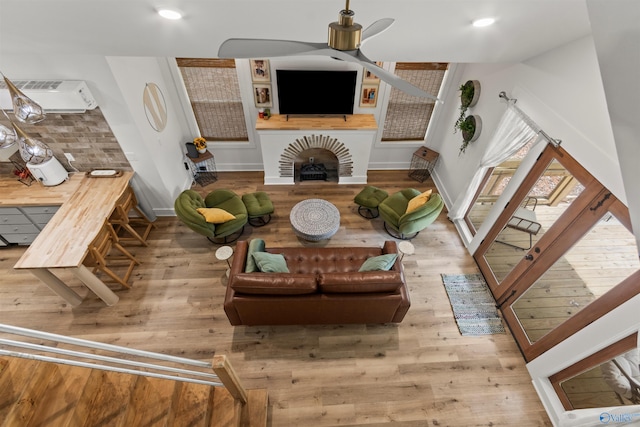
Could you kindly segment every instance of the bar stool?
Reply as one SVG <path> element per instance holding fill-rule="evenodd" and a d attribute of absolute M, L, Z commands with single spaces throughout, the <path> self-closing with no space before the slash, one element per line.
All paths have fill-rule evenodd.
<path fill-rule="evenodd" d="M 148 247 L 147 239 L 151 231 L 155 226 L 138 207 L 138 202 L 132 187 L 128 187 L 116 203 L 114 211 L 108 221 L 113 225 L 115 231 L 122 242 L 137 241 L 143 245 Z M 140 226 L 144 228 L 141 234 L 133 226 Z M 140 216 L 131 217 L 128 215 L 132 210 Z M 120 235 L 123 230 L 127 235 Z"/>
<path fill-rule="evenodd" d="M 119 239 L 112 225 L 106 220 L 99 233 L 89 246 L 89 253 L 82 263 L 86 266 L 93 267 L 94 274 L 98 270 L 102 271 L 114 281 L 128 289 L 131 287 L 128 282 L 135 266 L 141 263 L 136 258 L 119 243 Z M 112 249 L 119 251 L 124 257 L 110 259 L 113 261 L 127 261 L 121 266 L 126 268 L 126 273 L 120 276 L 108 265 L 107 260 Z"/>

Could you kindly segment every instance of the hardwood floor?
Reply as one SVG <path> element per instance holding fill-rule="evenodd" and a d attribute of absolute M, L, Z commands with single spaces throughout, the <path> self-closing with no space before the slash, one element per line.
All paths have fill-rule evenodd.
<path fill-rule="evenodd" d="M 173 218 L 161 218 L 149 237 L 149 247 L 128 246 L 141 263 L 131 276 L 132 289 L 117 291 L 121 301 L 109 308 L 72 277 L 65 278 L 85 299 L 79 307 L 71 308 L 30 274 L 12 268 L 25 248 L 0 249 L 0 309 L 3 323 L 208 361 L 215 354 L 227 354 L 246 388 L 267 388 L 269 393 L 269 421 L 271 426 L 551 426 L 550 421 L 532 386 L 523 358 L 510 333 L 481 337 L 463 337 L 459 333 L 439 274 L 476 273 L 479 269 L 462 244 L 444 210 L 436 222 L 413 239 L 416 254 L 405 256 L 403 261 L 413 304 L 402 324 L 263 327 L 231 327 L 223 311 L 227 264 L 213 257 L 217 247 Z M 380 245 L 388 238 L 381 219 L 365 220 L 359 216 L 353 198 L 364 186 L 310 181 L 290 186 L 263 186 L 262 173 L 219 173 L 219 181 L 205 188 L 194 187 L 203 194 L 214 188 L 231 188 L 239 194 L 261 190 L 268 191 L 276 209 L 271 223 L 259 229 L 247 225 L 241 239 L 262 238 L 271 246 L 331 246 Z M 300 200 L 312 197 L 324 198 L 335 204 L 341 213 L 341 228 L 331 240 L 314 243 L 300 240 L 292 233 L 287 212 Z M 409 179 L 406 171 L 369 172 L 369 183 L 392 192 L 409 186 L 423 191 L 434 186 L 430 180 L 422 183 Z"/>

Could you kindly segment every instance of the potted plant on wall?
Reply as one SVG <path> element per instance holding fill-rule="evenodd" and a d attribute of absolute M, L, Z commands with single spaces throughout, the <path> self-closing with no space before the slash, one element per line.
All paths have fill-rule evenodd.
<path fill-rule="evenodd" d="M 482 122 L 480 116 L 476 115 L 469 115 L 462 121 L 456 125 L 456 131 L 459 130 L 461 131 L 463 139 L 462 145 L 460 147 L 460 154 L 464 153 L 469 143 L 475 141 L 479 136 L 481 132 L 482 126 Z"/>
<path fill-rule="evenodd" d="M 455 125 L 455 128 L 458 129 L 460 125 L 465 119 L 467 115 L 467 110 L 472 107 L 475 106 L 478 101 L 480 94 L 480 82 L 477 80 L 469 80 L 459 87 L 460 95 L 460 102 L 461 100 L 459 111 L 460 113 Z"/>

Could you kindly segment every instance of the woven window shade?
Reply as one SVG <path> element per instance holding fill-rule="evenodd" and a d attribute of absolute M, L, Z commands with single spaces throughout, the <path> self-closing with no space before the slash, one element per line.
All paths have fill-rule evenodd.
<path fill-rule="evenodd" d="M 382 140 L 389 141 L 423 140 L 436 102 L 430 99 L 415 97 L 392 87 L 390 95 L 384 126 Z M 416 86 L 432 94 L 438 95 L 448 64 L 438 63 L 397 63 L 395 73 L 398 76 Z"/>
<path fill-rule="evenodd" d="M 234 61 L 224 60 L 199 60 L 179 59 L 178 62 L 195 117 L 202 136 L 206 139 L 212 141 L 248 141 L 248 135 Z"/>

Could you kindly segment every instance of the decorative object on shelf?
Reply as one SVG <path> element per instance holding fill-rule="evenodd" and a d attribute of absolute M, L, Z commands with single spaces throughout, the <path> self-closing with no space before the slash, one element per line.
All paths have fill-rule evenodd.
<path fill-rule="evenodd" d="M 360 107 L 372 107 L 370 108 L 376 107 L 377 103 L 378 91 L 379 86 L 376 84 L 363 84 L 361 90 Z"/>
<path fill-rule="evenodd" d="M 380 80 L 376 75 L 372 73 L 372 71 L 365 68 L 363 71 L 363 83 L 366 84 L 378 84 Z M 378 67 L 382 68 L 383 64 L 381 61 L 376 61 L 375 63 Z"/>
<path fill-rule="evenodd" d="M 459 129 L 462 133 L 463 138 L 463 142 L 460 148 L 460 153 L 464 153 L 469 143 L 475 141 L 479 136 L 481 132 L 482 128 L 482 122 L 480 116 L 476 115 L 470 115 L 465 118 L 465 120 L 458 125 L 456 129 Z"/>
<path fill-rule="evenodd" d="M 270 71 L 269 60 L 263 59 L 251 59 L 250 62 L 251 69 L 252 81 L 257 82 L 270 82 L 271 79 L 270 75 Z"/>
<path fill-rule="evenodd" d="M 271 107 L 272 105 L 271 88 L 271 84 L 254 84 L 253 86 L 255 106 L 259 108 L 260 107 Z"/>
<path fill-rule="evenodd" d="M 205 139 L 201 137 L 196 137 L 193 141 L 193 143 L 199 154 L 200 153 L 205 153 L 207 148 L 207 144 Z"/>
<path fill-rule="evenodd" d="M 478 101 L 480 94 L 480 85 L 479 81 L 475 80 L 469 80 L 459 87 L 461 104 L 459 110 L 459 116 L 456 122 L 455 126 L 456 130 L 460 125 L 466 118 L 467 114 L 467 110 L 475 106 Z"/>
<path fill-rule="evenodd" d="M 14 110 L 14 115 L 20 122 L 32 124 L 37 123 L 45 119 L 46 116 L 42 107 L 18 89 L 7 77 L 3 75 L 4 80 L 10 93 Z"/>
<path fill-rule="evenodd" d="M 187 151 L 186 155 L 190 158 L 198 158 L 199 154 L 196 148 L 194 143 L 190 142 L 186 142 L 185 145 Z"/>

